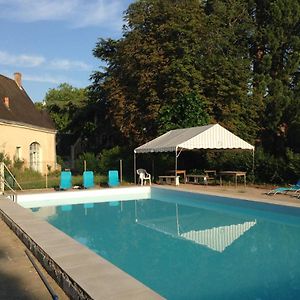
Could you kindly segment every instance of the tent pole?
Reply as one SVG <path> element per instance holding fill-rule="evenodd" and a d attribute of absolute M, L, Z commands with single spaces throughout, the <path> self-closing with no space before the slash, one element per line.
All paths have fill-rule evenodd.
<path fill-rule="evenodd" d="M 136 184 L 136 154 L 134 151 L 134 184 Z"/>
<path fill-rule="evenodd" d="M 177 157 L 178 159 L 177 154 L 177 148 L 176 146 L 175 153 L 175 174 L 173 175 L 177 176 Z"/>
<path fill-rule="evenodd" d="M 255 180 L 255 172 L 254 174 L 255 170 L 255 151 L 253 148 L 252 155 L 252 166 L 253 180 L 253 184 Z"/>

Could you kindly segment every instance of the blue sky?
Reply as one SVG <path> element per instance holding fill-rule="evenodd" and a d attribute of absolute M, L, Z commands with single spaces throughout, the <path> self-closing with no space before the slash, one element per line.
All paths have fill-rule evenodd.
<path fill-rule="evenodd" d="M 42 101 L 47 91 L 51 88 L 55 88 L 61 83 L 66 82 L 76 87 L 85 87 L 90 84 L 89 77 L 93 71 L 99 69 L 102 62 L 93 57 L 92 53 L 98 38 L 120 38 L 122 33 L 123 13 L 134 0 L 4 0 L 0 0 L 0 24 L 1 32 L 0 55 L 0 74 L 13 78 L 13 73 L 18 72 L 22 73 L 23 86 L 33 101 Z"/>

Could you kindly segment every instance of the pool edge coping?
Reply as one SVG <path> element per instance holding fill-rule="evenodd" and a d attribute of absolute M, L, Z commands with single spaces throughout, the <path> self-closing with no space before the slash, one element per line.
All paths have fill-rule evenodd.
<path fill-rule="evenodd" d="M 163 297 L 156 292 L 114 265 L 64 233 L 47 222 L 38 218 L 32 213 L 25 208 L 0 195 L 0 217 L 33 254 L 38 260 L 49 274 L 65 292 L 71 299 L 115 299 L 113 298 L 132 299 L 164 299 Z M 106 276 L 106 284 L 110 285 L 111 289 L 115 288 L 119 291 L 115 293 L 106 288 L 103 295 L 103 289 L 92 293 L 86 289 L 86 284 L 87 278 L 83 278 L 83 284 L 69 272 L 73 270 L 78 273 L 77 267 L 82 267 L 86 268 L 86 264 L 83 263 L 72 268 L 64 266 L 64 261 L 57 262 L 57 257 L 52 258 L 45 248 L 41 246 L 44 242 L 33 237 L 36 230 L 36 226 L 41 224 L 44 227 L 49 228 L 52 234 L 57 232 L 57 239 L 61 239 L 64 244 L 67 240 L 68 245 L 72 244 L 76 249 L 81 249 L 83 253 L 90 256 L 83 259 L 88 260 L 90 265 L 98 267 L 101 274 L 101 266 L 104 270 L 101 279 L 102 283 Z M 119 280 L 116 282 L 112 278 L 108 279 L 111 275 Z M 32 230 L 29 229 L 32 225 Z M 68 257 L 68 254 L 63 255 Z M 70 253 L 74 256 L 76 254 Z"/>

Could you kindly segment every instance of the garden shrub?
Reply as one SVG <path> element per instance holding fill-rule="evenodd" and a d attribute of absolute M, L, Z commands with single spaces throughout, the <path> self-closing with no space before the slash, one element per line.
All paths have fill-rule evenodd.
<path fill-rule="evenodd" d="M 16 159 L 14 159 L 13 168 L 20 170 L 22 170 L 24 167 L 24 160 Z"/>
<path fill-rule="evenodd" d="M 124 158 L 123 157 L 122 149 L 118 146 L 115 147 L 110 149 L 104 149 L 101 153 L 99 157 L 99 164 L 100 172 L 104 174 L 107 174 L 108 170 L 112 169 L 116 169 L 119 170 L 120 159 Z"/>
<path fill-rule="evenodd" d="M 263 151 L 261 148 L 257 148 L 255 154 L 255 179 L 257 183 L 282 183 L 287 180 L 285 174 L 286 170 L 286 163 L 284 159 L 276 157 L 275 156 Z"/>
<path fill-rule="evenodd" d="M 287 154 L 286 152 L 287 160 L 286 172 L 287 178 L 291 181 L 297 181 L 299 178 L 300 180 L 300 153 L 294 153 L 292 150 L 288 149 L 287 150 Z"/>
<path fill-rule="evenodd" d="M 86 161 L 86 170 L 89 170 L 95 172 L 93 173 L 98 173 L 99 171 L 99 160 L 97 156 L 94 153 L 88 152 L 81 154 L 78 159 L 75 160 L 75 166 L 74 173 L 81 174 L 83 173 L 84 169 L 84 161 Z"/>
<path fill-rule="evenodd" d="M 0 152 L 0 162 L 4 162 L 9 168 L 11 165 L 12 164 L 10 159 L 8 155 L 2 152 Z"/>

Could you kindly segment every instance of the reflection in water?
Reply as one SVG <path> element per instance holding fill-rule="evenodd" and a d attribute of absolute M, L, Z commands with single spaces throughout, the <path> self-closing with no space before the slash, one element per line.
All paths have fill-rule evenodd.
<path fill-rule="evenodd" d="M 180 215 L 179 205 L 174 203 L 174 217 L 169 216 L 164 216 L 163 218 L 149 219 L 140 219 L 138 213 L 138 202 L 135 200 L 135 219 L 138 225 L 139 224 L 149 228 L 177 238 L 182 238 L 200 245 L 203 245 L 215 251 L 222 252 L 236 240 L 256 224 L 256 220 L 237 224 L 230 224 L 222 226 L 214 227 L 198 230 L 195 228 L 199 227 L 202 220 L 200 215 L 195 213 L 187 215 Z M 194 228 L 184 232 L 180 231 L 182 227 L 188 224 L 190 228 Z M 173 230 L 176 226 L 176 231 Z"/>
<path fill-rule="evenodd" d="M 72 211 L 72 205 L 64 205 L 60 206 L 61 211 L 64 212 Z"/>
<path fill-rule="evenodd" d="M 253 226 L 256 224 L 256 220 L 251 222 L 246 222 L 242 224 L 232 225 L 217 227 L 205 230 L 193 230 L 186 232 L 180 234 L 180 237 L 190 240 L 196 243 L 201 245 L 205 245 L 211 249 L 220 252 L 222 252 L 236 240 L 240 237 Z"/>

